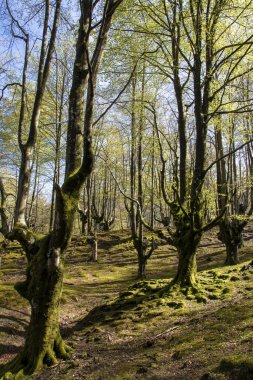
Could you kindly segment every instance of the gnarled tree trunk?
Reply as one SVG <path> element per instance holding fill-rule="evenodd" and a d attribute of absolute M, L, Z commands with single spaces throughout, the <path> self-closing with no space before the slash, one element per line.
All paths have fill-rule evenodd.
<path fill-rule="evenodd" d="M 26 254 L 28 264 L 25 282 L 16 284 L 17 291 L 31 303 L 31 318 L 28 329 L 24 348 L 20 355 L 10 363 L 0 369 L 0 377 L 9 371 L 16 373 L 22 371 L 26 374 L 30 374 L 39 369 L 44 363 L 55 364 L 58 358 L 66 357 L 70 349 L 64 344 L 60 334 L 58 318 L 63 279 L 65 251 L 70 241 L 75 217 L 82 188 L 85 181 L 90 175 L 93 168 L 93 157 L 91 137 L 94 103 L 94 92 L 98 70 L 101 60 L 113 14 L 123 0 L 116 1 L 112 0 L 106 1 L 97 41 L 91 62 L 89 62 L 88 46 L 91 29 L 92 13 L 94 9 L 92 0 L 80 0 L 81 11 L 73 75 L 73 80 L 69 102 L 69 113 L 65 181 L 61 188 L 56 185 L 56 215 L 53 231 L 43 238 L 34 234 L 27 228 L 25 218 L 26 201 L 28 193 L 27 186 L 30 174 L 29 169 L 30 154 L 26 157 L 20 169 L 18 202 L 16 208 L 15 226 L 12 232 L 8 234 L 9 238 L 20 242 Z M 35 120 L 32 117 L 30 132 L 27 144 L 23 145 L 20 138 L 20 148 L 23 153 L 32 152 L 36 142 L 38 119 L 40 113 L 37 109 Z M 40 82 L 45 87 L 47 75 L 43 74 L 44 60 L 41 58 L 38 81 L 38 89 Z M 83 125 L 84 101 L 84 94 L 86 83 L 88 83 L 85 116 Z M 46 19 L 45 26 L 48 27 L 48 16 L 49 2 L 46 0 Z M 43 39 L 42 57 L 46 55 L 46 45 Z M 50 61 L 45 60 L 45 68 L 48 74 L 48 66 Z M 57 0 L 57 14 L 59 15 L 60 0 Z M 50 41 L 48 52 L 53 49 Z M 41 105 L 42 95 L 40 94 L 39 102 Z"/>
<path fill-rule="evenodd" d="M 197 285 L 197 267 L 196 258 L 197 248 L 200 242 L 202 236 L 202 232 L 200 230 L 196 230 L 193 226 L 187 215 L 181 215 L 182 211 L 180 209 L 178 213 L 179 214 L 175 215 L 176 227 L 176 232 L 174 233 L 173 240 L 174 244 L 178 251 L 178 263 L 177 272 L 171 284 L 177 284 L 183 287 L 183 286 L 196 287 Z"/>
<path fill-rule="evenodd" d="M 247 222 L 238 220 L 237 218 L 233 218 L 225 217 L 219 224 L 220 232 L 219 230 L 218 238 L 225 244 L 226 248 L 226 256 L 225 265 L 235 265 L 239 263 L 238 250 L 243 242 L 242 235 L 243 229 Z"/>
<path fill-rule="evenodd" d="M 26 280 L 15 284 L 15 288 L 19 293 L 23 297 L 29 301 L 31 308 L 31 316 L 30 321 L 26 335 L 25 345 L 21 353 L 11 362 L 4 367 L 4 372 L 9 372 L 18 373 L 21 369 L 26 376 L 41 368 L 45 364 L 56 364 L 58 358 L 66 358 L 71 350 L 63 341 L 60 332 L 58 319 L 59 313 L 59 305 L 61 297 L 63 278 L 63 267 L 62 252 L 58 249 L 51 247 L 52 242 L 50 235 L 42 238 L 39 238 L 31 233 L 22 229 L 17 229 L 13 231 L 13 237 L 22 242 L 28 259 L 28 263 Z"/>

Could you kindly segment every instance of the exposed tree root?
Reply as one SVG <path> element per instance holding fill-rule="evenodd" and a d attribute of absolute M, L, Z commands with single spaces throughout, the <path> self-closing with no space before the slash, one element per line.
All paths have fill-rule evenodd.
<path fill-rule="evenodd" d="M 62 339 L 60 335 L 58 335 L 54 343 L 54 347 L 49 347 L 45 350 L 41 350 L 41 352 L 37 353 L 32 356 L 25 350 L 18 355 L 13 360 L 8 363 L 4 365 L 0 366 L 0 380 L 6 380 L 12 379 L 19 380 L 24 379 L 28 376 L 40 370 L 43 366 L 45 364 L 49 366 L 57 364 L 59 359 L 68 359 L 72 351 L 72 348 L 65 344 Z"/>
<path fill-rule="evenodd" d="M 192 283 L 179 281 L 175 281 L 175 279 L 174 279 L 169 283 L 170 284 L 160 291 L 161 297 L 165 295 L 174 294 L 178 294 L 178 295 L 182 294 L 186 296 L 190 294 L 195 295 L 201 293 L 201 290 L 197 281 L 197 280 Z"/>

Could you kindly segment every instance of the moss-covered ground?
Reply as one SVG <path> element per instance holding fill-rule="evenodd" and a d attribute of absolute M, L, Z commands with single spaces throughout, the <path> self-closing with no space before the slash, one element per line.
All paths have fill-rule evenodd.
<path fill-rule="evenodd" d="M 137 265 L 136 256 L 128 232 L 113 231 L 98 236 L 99 262 L 93 263 L 89 262 L 90 247 L 80 238 L 74 237 L 66 259 L 66 272 L 61 309 L 61 329 L 66 341 L 75 349 L 71 359 L 51 368 L 45 368 L 42 372 L 30 378 L 38 380 L 57 379 L 117 380 L 126 379 L 180 380 L 215 379 L 253 379 L 253 245 L 250 239 L 240 250 L 240 265 L 225 267 L 223 263 L 225 259 L 225 249 L 216 239 L 215 230 L 205 236 L 198 251 L 199 284 L 197 289 L 185 289 L 171 288 L 169 284 L 175 273 L 177 258 L 174 248 L 161 244 L 149 262 L 147 268 L 147 281 L 136 282 Z M 2 264 L 0 272 L 0 363 L 6 362 L 15 356 L 23 345 L 26 326 L 29 320 L 29 305 L 14 291 L 13 284 L 17 281 L 21 281 L 25 271 L 25 259 L 19 246 L 12 244 L 2 252 Z"/>

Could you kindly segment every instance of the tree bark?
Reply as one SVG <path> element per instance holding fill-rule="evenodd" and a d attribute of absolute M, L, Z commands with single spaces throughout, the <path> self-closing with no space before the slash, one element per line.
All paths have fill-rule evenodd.
<path fill-rule="evenodd" d="M 24 195 L 20 197 L 23 210 L 19 205 L 13 231 L 7 236 L 13 240 L 18 240 L 26 253 L 28 264 L 25 282 L 17 284 L 16 288 L 22 296 L 29 300 L 31 307 L 31 317 L 24 349 L 20 355 L 10 363 L 0 369 L 0 377 L 8 371 L 15 373 L 22 371 L 26 374 L 30 374 L 39 369 L 44 363 L 55 364 L 58 358 L 67 356 L 69 349 L 63 342 L 59 332 L 58 317 L 63 277 L 65 253 L 71 238 L 75 214 L 77 210 L 81 191 L 84 183 L 91 173 L 93 166 L 93 155 L 91 141 L 91 132 L 94 103 L 94 90 L 96 83 L 96 78 L 112 17 L 116 9 L 121 2 L 110 0 L 106 4 L 99 34 L 100 42 L 94 53 L 96 57 L 94 68 L 96 75 L 92 78 L 92 72 L 87 61 L 89 36 L 91 28 L 92 14 L 92 1 L 80 1 L 81 9 L 81 17 L 79 25 L 76 59 L 74 65 L 72 90 L 70 94 L 70 100 L 69 115 L 65 181 L 61 188 L 56 185 L 56 217 L 53 231 L 44 238 L 40 238 L 27 229 L 26 224 L 21 217 L 25 211 L 26 207 Z M 80 126 L 82 122 L 82 108 L 85 86 L 83 75 L 89 71 L 89 86 L 87 94 L 86 108 L 83 132 L 83 147 L 80 149 L 79 138 Z M 26 149 L 21 149 L 22 153 L 32 152 L 36 139 L 36 127 L 38 122 L 39 112 L 35 112 L 36 120 L 35 124 L 33 113 L 30 131 Z M 27 178 L 22 178 L 29 169 L 29 157 L 25 157 L 20 174 L 20 185 L 26 189 L 28 183 Z M 47 75 L 39 75 L 37 79 L 42 78 L 41 88 L 45 87 Z M 49 70 L 48 65 L 50 61 L 45 60 L 45 72 Z M 50 43 L 48 53 L 53 49 Z M 34 105 L 34 110 L 39 110 Z M 56 2 L 60 6 L 60 0 Z M 80 153 L 82 161 L 80 163 Z"/>
<path fill-rule="evenodd" d="M 1 226 L 0 231 L 5 237 L 9 232 L 10 228 L 8 220 L 6 211 L 7 209 L 7 197 L 8 195 L 5 189 L 4 183 L 2 178 L 0 176 L 0 193 L 1 199 L 0 208 Z"/>
<path fill-rule="evenodd" d="M 15 284 L 15 288 L 21 296 L 27 299 L 31 306 L 31 317 L 28 329 L 26 335 L 25 345 L 21 353 L 10 363 L 5 366 L 5 372 L 9 371 L 15 373 L 22 369 L 24 374 L 28 375 L 41 368 L 45 364 L 56 364 L 58 358 L 66 359 L 71 349 L 63 341 L 60 333 L 58 320 L 59 308 L 59 304 L 62 290 L 63 274 L 63 263 L 61 259 L 59 250 L 50 248 L 51 241 L 49 237 L 39 239 L 31 233 L 29 239 L 25 236 L 21 236 L 25 233 L 21 230 L 15 230 L 16 237 L 22 242 L 28 258 L 27 278 L 24 282 Z"/>
<path fill-rule="evenodd" d="M 225 265 L 235 265 L 239 263 L 238 249 L 242 244 L 243 239 L 242 234 L 244 228 L 247 222 L 245 221 L 241 221 L 235 217 L 233 218 L 225 217 L 219 224 L 220 230 L 218 236 L 221 241 L 225 244 L 226 248 L 226 256 Z"/>
<path fill-rule="evenodd" d="M 48 47 L 46 47 L 49 16 L 49 1 L 46 1 L 45 8 L 45 13 L 43 33 L 39 65 L 35 98 L 31 117 L 29 133 L 26 143 L 22 142 L 25 103 L 26 83 L 26 76 L 29 53 L 29 36 L 25 34 L 25 38 L 26 46 L 23 73 L 22 91 L 20 113 L 20 117 L 18 131 L 18 136 L 19 146 L 21 153 L 21 162 L 19 175 L 17 201 L 15 207 L 15 214 L 14 221 L 25 228 L 27 227 L 26 218 L 26 213 L 29 191 L 29 187 L 31 172 L 30 162 L 32 158 L 37 139 L 38 128 L 42 102 L 45 91 L 47 80 L 49 73 L 52 56 L 54 48 L 60 13 L 61 0 L 57 0 L 56 5 L 52 29 Z"/>
<path fill-rule="evenodd" d="M 200 242 L 202 236 L 202 232 L 197 231 L 193 228 L 187 215 L 182 215 L 182 211 L 180 210 L 177 215 L 176 224 L 176 231 L 173 238 L 173 242 L 178 251 L 178 264 L 177 273 L 175 277 L 172 282 L 172 284 L 178 284 L 182 287 L 186 286 L 193 287 L 197 287 L 197 269 L 196 256 L 197 248 Z"/>
<path fill-rule="evenodd" d="M 138 261 L 138 279 L 142 280 L 146 279 L 146 268 L 147 260 L 141 256 L 140 257 Z"/>
<path fill-rule="evenodd" d="M 172 283 L 174 284 L 178 284 L 182 287 L 186 286 L 187 287 L 191 287 L 195 288 L 197 284 L 196 278 L 197 272 L 196 253 L 196 249 L 194 252 L 192 249 L 188 250 L 186 250 L 182 247 L 181 249 L 178 249 L 179 255 L 179 260 L 178 264 L 177 273 Z"/>
<path fill-rule="evenodd" d="M 50 215 L 49 230 L 50 233 L 53 229 L 55 218 L 55 196 L 56 196 L 54 184 L 59 184 L 60 178 L 60 155 L 61 145 L 62 123 L 62 118 L 64 102 L 65 85 L 66 77 L 66 69 L 64 68 L 63 76 L 62 80 L 60 97 L 59 112 L 58 111 L 58 60 L 56 63 L 56 69 L 57 67 L 56 74 L 57 78 L 56 79 L 56 125 L 55 146 L 55 152 L 54 167 L 53 184 L 51 202 Z"/>

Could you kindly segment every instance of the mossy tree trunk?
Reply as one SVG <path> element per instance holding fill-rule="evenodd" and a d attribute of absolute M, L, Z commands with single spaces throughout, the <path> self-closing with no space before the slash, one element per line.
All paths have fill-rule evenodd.
<path fill-rule="evenodd" d="M 197 248 L 200 242 L 202 235 L 201 229 L 196 229 L 194 228 L 188 215 L 186 214 L 184 215 L 180 209 L 176 215 L 174 214 L 176 225 L 176 230 L 173 237 L 173 242 L 178 251 L 178 263 L 177 272 L 171 284 L 177 284 L 184 288 L 184 286 L 191 287 L 197 287 L 197 265 L 196 258 Z M 200 219 L 198 215 L 199 222 L 198 224 L 200 227 Z"/>
<path fill-rule="evenodd" d="M 219 223 L 219 227 L 220 231 L 219 230 L 218 238 L 225 244 L 226 248 L 226 256 L 225 265 L 235 265 L 239 263 L 238 250 L 242 244 L 243 239 L 242 234 L 244 228 L 247 222 L 245 221 L 241 221 L 236 218 L 230 218 L 226 217 Z"/>
<path fill-rule="evenodd" d="M 197 248 L 201 239 L 202 234 L 195 234 L 190 232 L 181 237 L 181 243 L 177 245 L 178 253 L 178 263 L 177 272 L 172 282 L 173 284 L 177 284 L 184 288 L 184 286 L 196 288 L 197 286 L 197 264 L 196 260 Z"/>
<path fill-rule="evenodd" d="M 123 0 L 110 0 L 106 3 L 96 45 L 91 62 L 89 62 L 88 46 L 90 33 L 92 29 L 91 25 L 93 6 L 93 1 L 80 0 L 81 14 L 73 73 L 73 80 L 70 95 L 65 181 L 61 188 L 56 184 L 56 215 L 53 231 L 45 237 L 40 237 L 31 232 L 27 227 L 25 219 L 26 199 L 28 192 L 27 185 L 30 176 L 29 161 L 31 155 L 26 155 L 25 159 L 21 166 L 19 178 L 20 185 L 18 192 L 14 228 L 8 235 L 9 239 L 19 241 L 25 251 L 28 263 L 25 281 L 15 286 L 20 295 L 27 299 L 31 306 L 31 317 L 26 337 L 24 349 L 12 362 L 0 368 L 0 377 L 9 371 L 16 374 L 20 371 L 26 374 L 30 374 L 39 369 L 44 363 L 55 364 L 58 358 L 65 358 L 71 349 L 64 344 L 60 334 L 58 318 L 63 279 L 65 253 L 71 238 L 72 231 L 81 191 L 85 181 L 91 174 L 93 167 L 93 158 L 91 134 L 94 104 L 94 91 L 96 84 L 96 79 L 112 18 L 114 13 Z M 36 141 L 39 112 L 37 112 L 36 123 L 32 120 L 27 146 L 23 146 L 20 135 L 22 131 L 22 124 L 19 130 L 19 139 L 21 152 L 33 151 Z M 84 95 L 87 82 L 88 83 L 86 105 L 84 111 Z M 42 81 L 44 87 L 47 75 L 43 75 Z M 57 10 L 59 15 L 60 0 L 57 0 Z M 50 3 L 46 1 L 46 14 Z M 44 42 L 42 50 L 45 54 L 46 47 Z M 51 41 L 48 51 L 52 50 Z M 43 66 L 44 60 L 40 65 L 41 70 Z M 45 67 L 49 64 L 46 59 Z M 85 115 L 83 124 L 83 112 Z M 2 215 L 2 225 L 4 220 Z"/>
<path fill-rule="evenodd" d="M 134 246 L 137 252 L 138 258 L 138 269 L 137 278 L 141 280 L 147 279 L 146 278 L 146 266 L 148 261 L 152 255 L 157 246 L 154 239 L 150 242 L 147 238 L 139 239 L 137 235 L 133 235 L 132 237 Z"/>
<path fill-rule="evenodd" d="M 172 75 L 177 107 L 177 124 L 179 136 L 179 177 L 176 174 L 173 200 L 167 195 L 166 182 L 166 161 L 163 156 L 161 142 L 159 142 L 161 154 L 162 167 L 161 174 L 161 187 L 164 200 L 170 208 L 176 228 L 174 232 L 167 228 L 171 236 L 170 243 L 178 249 L 178 266 L 176 275 L 172 282 L 181 286 L 190 286 L 195 287 L 197 282 L 196 275 L 197 271 L 196 258 L 196 251 L 202 235 L 202 191 L 205 174 L 206 146 L 208 122 L 209 98 L 213 55 L 211 46 L 213 42 L 209 21 L 206 25 L 206 33 L 203 32 L 203 20 L 204 8 L 201 2 L 190 7 L 187 17 L 183 6 L 179 9 L 176 3 L 172 3 L 166 12 L 167 20 L 170 20 L 171 48 L 173 61 L 171 76 Z M 189 69 L 193 82 L 195 134 L 196 138 L 195 145 L 195 154 L 191 182 L 186 180 L 190 177 L 187 162 L 188 141 L 186 129 L 187 123 L 187 113 L 184 106 L 184 100 L 185 82 L 181 75 L 180 66 L 181 59 L 185 59 L 181 52 L 183 42 L 181 37 L 182 29 L 186 27 L 192 28 L 187 35 L 194 34 L 194 44 L 193 65 L 187 58 L 185 62 Z M 203 61 L 202 49 L 205 45 L 205 61 Z M 159 137 L 159 130 L 157 126 L 157 134 Z M 205 72 L 205 79 L 201 76 Z M 183 20 L 188 17 L 187 23 Z"/>
<path fill-rule="evenodd" d="M 244 205 L 237 205 L 239 203 L 235 192 L 233 197 L 233 201 L 230 206 L 226 211 L 226 215 L 219 223 L 219 230 L 218 237 L 221 242 L 225 244 L 226 248 L 226 254 L 225 265 L 235 265 L 239 263 L 238 250 L 243 242 L 242 233 L 247 223 L 245 216 L 245 209 Z M 216 142 L 216 155 L 219 160 L 216 165 L 217 171 L 217 181 L 218 203 L 219 209 L 225 208 L 226 203 L 226 198 L 229 191 L 228 181 L 230 181 L 231 171 L 227 173 L 225 160 L 223 158 L 223 143 L 221 130 L 220 126 L 217 127 L 215 132 Z M 236 216 L 230 216 L 233 211 L 237 212 L 243 220 L 239 220 Z M 248 214 L 249 216 L 252 211 L 252 205 Z"/>
<path fill-rule="evenodd" d="M 88 220 L 87 211 L 87 210 L 84 211 L 79 208 L 78 210 L 81 223 L 81 231 L 82 235 L 85 235 L 86 231 L 86 225 Z"/>
<path fill-rule="evenodd" d="M 17 373 L 22 370 L 25 375 L 28 375 L 39 369 L 45 364 L 56 364 L 59 358 L 63 359 L 67 358 L 71 349 L 63 341 L 60 332 L 58 320 L 63 281 L 65 252 L 70 240 L 73 227 L 75 210 L 77 209 L 80 191 L 76 191 L 72 196 L 64 192 L 64 186 L 63 189 L 57 188 L 57 222 L 52 233 L 44 237 L 38 236 L 17 223 L 12 231 L 8 235 L 9 239 L 16 240 L 20 242 L 26 254 L 28 264 L 26 272 L 26 280 L 15 284 L 15 288 L 21 296 L 29 301 L 31 308 L 31 316 L 30 321 L 26 335 L 25 345 L 21 353 L 11 362 L 0 369 L 0 376 L 9 371 L 13 373 Z"/>
<path fill-rule="evenodd" d="M 238 244 L 228 244 L 230 245 L 226 245 L 226 256 L 225 265 L 235 265 L 239 263 L 238 250 Z"/>
<path fill-rule="evenodd" d="M 138 279 L 139 279 L 143 280 L 146 279 L 146 267 L 147 261 L 145 257 L 142 257 L 138 259 Z"/>
<path fill-rule="evenodd" d="M 47 41 L 47 36 L 50 26 L 50 6 L 49 1 L 45 1 L 45 12 L 40 54 L 36 89 L 28 134 L 24 133 L 24 124 L 27 93 L 26 78 L 30 53 L 29 48 L 29 36 L 16 20 L 7 4 L 8 13 L 13 22 L 18 26 L 18 30 L 22 37 L 17 36 L 25 42 L 25 54 L 22 78 L 22 87 L 18 129 L 18 141 L 21 154 L 21 161 L 19 174 L 18 189 L 15 208 L 14 227 L 11 231 L 6 231 L 5 236 L 11 240 L 16 240 L 20 242 L 25 252 L 27 260 L 27 266 L 26 281 L 16 284 L 17 291 L 28 300 L 31 306 L 31 318 L 26 337 L 25 346 L 23 350 L 16 359 L 0 369 L 0 376 L 9 371 L 16 373 L 22 370 L 27 374 L 37 370 L 46 361 L 55 363 L 57 355 L 66 354 L 69 349 L 63 345 L 59 332 L 58 317 L 59 303 L 62 285 L 62 267 L 59 260 L 59 245 L 54 250 L 54 234 L 42 239 L 28 229 L 26 218 L 29 189 L 32 168 L 30 164 L 37 141 L 38 129 L 41 106 L 50 70 L 50 65 L 54 49 L 60 14 L 61 0 L 56 0 L 55 8 L 49 41 Z M 1 215 L 3 225 L 5 215 Z"/>
<path fill-rule="evenodd" d="M 171 243 L 177 247 L 179 256 L 179 266 L 174 282 L 187 283 L 191 284 L 194 280 L 190 274 L 196 270 L 195 261 L 196 250 L 203 232 L 208 230 L 217 224 L 226 211 L 222 208 L 217 217 L 203 225 L 201 219 L 204 211 L 202 195 L 204 181 L 207 173 L 212 167 L 214 163 L 206 167 L 208 126 L 210 121 L 214 116 L 216 107 L 211 107 L 214 102 L 234 79 L 232 73 L 238 64 L 237 57 L 233 62 L 230 72 L 220 85 L 218 89 L 213 86 L 220 68 L 226 65 L 231 56 L 235 57 L 237 53 L 236 49 L 232 49 L 230 55 L 219 61 L 218 55 L 228 47 L 217 45 L 217 39 L 226 7 L 226 2 L 205 2 L 201 0 L 196 2 L 185 3 L 178 7 L 177 2 L 169 2 L 165 8 L 166 24 L 165 31 L 170 33 L 171 38 L 170 47 L 171 54 L 168 62 L 170 69 L 163 67 L 168 73 L 168 77 L 172 78 L 177 109 L 177 122 L 179 142 L 179 146 L 176 152 L 179 151 L 179 175 L 175 178 L 172 197 L 168 197 L 165 177 L 167 173 L 165 165 L 167 161 L 161 156 L 162 165 L 161 178 L 161 184 L 162 194 L 165 202 L 171 209 L 173 216 L 177 214 L 172 210 L 176 205 L 184 215 L 189 226 L 182 222 L 176 225 L 175 233 L 168 228 L 171 238 Z M 195 157 L 191 159 L 192 172 L 190 174 L 190 166 L 187 161 L 188 142 L 193 140 L 188 138 L 187 127 L 187 107 L 185 107 L 186 85 L 189 78 L 192 85 L 192 103 L 194 111 L 194 141 Z M 160 15 L 154 6 L 152 10 L 153 14 L 152 19 L 160 28 Z M 183 66 L 188 68 L 189 76 L 186 81 L 182 70 Z M 185 49 L 186 45 L 190 48 L 190 55 Z M 237 47 L 241 52 L 244 43 Z"/>
<path fill-rule="evenodd" d="M 186 286 L 189 287 L 196 287 L 197 283 L 196 275 L 197 275 L 196 251 L 196 250 L 191 249 L 193 248 L 187 250 L 183 248 L 182 249 L 178 249 L 179 256 L 179 260 L 178 264 L 177 273 L 172 283 L 180 285 L 182 287 Z"/>
<path fill-rule="evenodd" d="M 66 359 L 71 349 L 63 341 L 60 332 L 58 319 L 59 313 L 59 306 L 62 292 L 63 274 L 64 270 L 62 250 L 51 246 L 52 242 L 52 235 L 40 238 L 22 229 L 13 231 L 13 237 L 21 242 L 28 258 L 28 263 L 26 280 L 15 284 L 15 288 L 19 293 L 23 297 L 29 301 L 31 308 L 31 316 L 30 321 L 26 335 L 25 345 L 21 353 L 11 362 L 3 368 L 3 373 L 7 372 L 18 373 L 21 369 L 26 376 L 41 368 L 45 364 L 56 364 L 59 358 Z"/>

